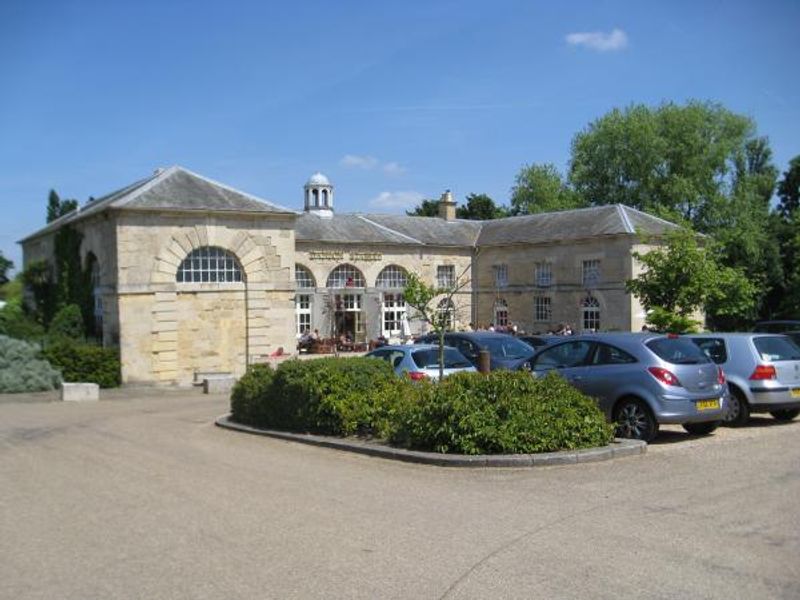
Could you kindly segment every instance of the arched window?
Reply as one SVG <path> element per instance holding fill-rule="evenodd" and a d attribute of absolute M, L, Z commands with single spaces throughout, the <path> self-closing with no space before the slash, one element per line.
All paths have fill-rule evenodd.
<path fill-rule="evenodd" d="M 600 305 L 598 300 L 591 296 L 587 296 L 582 302 L 582 323 L 584 331 L 598 331 L 600 327 Z"/>
<path fill-rule="evenodd" d="M 328 190 L 322 190 L 322 204 L 324 207 L 328 207 L 329 203 Z"/>
<path fill-rule="evenodd" d="M 319 190 L 315 189 L 312 192 L 312 193 L 314 200 L 314 206 L 318 207 L 319 205 Z"/>
<path fill-rule="evenodd" d="M 328 278 L 326 287 L 335 289 L 352 288 L 365 288 L 365 280 L 363 274 L 355 266 L 348 264 L 342 264 L 334 269 L 330 274 Z"/>
<path fill-rule="evenodd" d="M 297 288 L 315 288 L 316 284 L 313 275 L 308 268 L 298 264 L 295 265 L 295 275 Z"/>
<path fill-rule="evenodd" d="M 453 330 L 455 319 L 455 307 L 452 301 L 445 298 L 438 303 L 436 311 L 437 311 L 437 321 L 444 324 L 444 328 L 447 330 Z"/>
<path fill-rule="evenodd" d="M 232 253 L 218 247 L 205 246 L 194 250 L 184 259 L 177 271 L 176 281 L 180 283 L 196 283 L 200 282 L 229 283 L 244 281 L 243 273 L 238 261 Z"/>
<path fill-rule="evenodd" d="M 404 268 L 394 265 L 389 265 L 382 270 L 377 277 L 376 282 L 376 287 L 383 289 L 401 289 L 405 287 L 407 282 L 407 274 Z"/>
<path fill-rule="evenodd" d="M 508 307 L 507 302 L 503 299 L 497 299 L 494 304 L 493 310 L 494 316 L 494 325 L 497 327 L 502 327 L 504 328 L 508 326 Z"/>

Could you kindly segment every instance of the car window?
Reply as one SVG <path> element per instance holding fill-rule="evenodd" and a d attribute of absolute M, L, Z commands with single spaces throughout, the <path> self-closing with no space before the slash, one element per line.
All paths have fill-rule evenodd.
<path fill-rule="evenodd" d="M 412 358 L 417 367 L 422 368 L 438 368 L 438 349 L 425 349 L 412 352 Z M 465 368 L 473 365 L 457 350 L 453 348 L 444 348 L 444 368 Z"/>
<path fill-rule="evenodd" d="M 711 360 L 717 364 L 722 364 L 727 362 L 727 350 L 723 339 L 717 338 L 691 338 L 694 344 L 698 346 Z"/>
<path fill-rule="evenodd" d="M 638 362 L 633 356 L 617 347 L 602 343 L 598 343 L 592 359 L 591 364 L 599 365 L 628 364 Z"/>
<path fill-rule="evenodd" d="M 376 350 L 366 355 L 371 358 L 375 358 L 389 361 L 388 360 L 390 351 L 386 350 Z"/>
<path fill-rule="evenodd" d="M 467 339 L 461 338 L 452 338 L 447 341 L 448 345 L 455 347 L 466 357 L 472 359 L 477 359 L 478 355 L 478 350 L 477 346 Z"/>
<path fill-rule="evenodd" d="M 575 341 L 557 345 L 541 352 L 533 362 L 532 366 L 534 370 L 541 370 L 557 368 L 565 368 L 579 366 L 585 363 L 592 347 L 592 343 L 587 341 Z"/>
<path fill-rule="evenodd" d="M 534 352 L 533 348 L 526 344 L 511 336 L 504 335 L 502 336 L 487 338 L 482 341 L 485 350 L 488 350 L 493 357 L 511 359 L 530 357 Z"/>
<path fill-rule="evenodd" d="M 790 338 L 786 336 L 762 336 L 764 337 L 754 337 L 753 342 L 762 360 L 771 362 L 793 360 L 800 360 L 800 347 Z"/>
<path fill-rule="evenodd" d="M 651 340 L 646 343 L 647 347 L 663 360 L 672 364 L 703 364 L 711 362 L 711 359 L 691 341 L 687 338 L 677 337 L 668 337 L 658 338 Z"/>

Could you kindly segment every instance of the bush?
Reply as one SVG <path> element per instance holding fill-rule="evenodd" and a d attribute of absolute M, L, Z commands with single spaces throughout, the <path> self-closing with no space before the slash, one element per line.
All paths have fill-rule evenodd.
<path fill-rule="evenodd" d="M 613 440 L 613 430 L 593 400 L 585 396 L 556 374 L 536 379 L 526 372 L 495 371 L 487 375 L 475 373 L 459 373 L 449 377 L 439 384 L 423 382 L 419 385 L 402 384 L 396 388 L 396 393 L 381 433 L 393 443 L 411 448 L 445 453 L 492 454 L 534 453 L 602 446 Z"/>
<path fill-rule="evenodd" d="M 379 392 L 388 383 L 396 383 L 397 379 L 388 363 L 370 358 L 326 358 L 305 361 L 291 360 L 283 363 L 272 373 L 266 370 L 254 371 L 241 386 L 237 385 L 232 396 L 232 409 L 235 420 L 249 424 L 285 430 L 309 432 L 332 435 L 368 434 L 373 432 L 373 423 L 380 417 L 383 409 Z"/>
<path fill-rule="evenodd" d="M 55 340 L 64 340 L 78 342 L 84 340 L 84 324 L 82 314 L 79 306 L 75 304 L 69 304 L 58 310 L 49 326 L 48 333 L 49 337 Z"/>
<path fill-rule="evenodd" d="M 250 365 L 247 371 L 236 383 L 231 393 L 231 413 L 233 420 L 246 424 L 259 424 L 264 423 L 263 408 L 266 404 L 270 391 L 274 375 L 273 369 L 268 364 Z"/>
<path fill-rule="evenodd" d="M 0 335 L 4 335 L 12 338 L 33 342 L 39 342 L 44 338 L 45 334 L 44 328 L 38 323 L 23 309 L 21 300 L 17 299 L 9 300 L 7 305 L 0 309 Z"/>
<path fill-rule="evenodd" d="M 49 343 L 43 352 L 44 357 L 53 365 L 61 371 L 64 380 L 70 382 L 83 382 L 96 383 L 102 388 L 110 388 L 119 386 L 121 381 L 119 352 L 115 349 L 111 349 L 87 344 L 74 343 L 63 339 Z"/>
<path fill-rule="evenodd" d="M 54 389 L 60 384 L 61 378 L 59 372 L 52 367 L 48 362 L 40 357 L 40 351 L 37 346 L 25 342 L 0 335 L 0 393 L 12 393 L 45 391 Z"/>

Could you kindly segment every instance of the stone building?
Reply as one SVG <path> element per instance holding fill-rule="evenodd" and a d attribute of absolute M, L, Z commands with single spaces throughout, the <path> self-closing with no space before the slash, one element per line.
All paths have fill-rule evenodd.
<path fill-rule="evenodd" d="M 323 337 L 346 335 L 357 342 L 383 337 L 399 338 L 425 331 L 425 327 L 405 305 L 402 292 L 409 271 L 440 287 L 464 284 L 448 306 L 443 299 L 437 308 L 449 314 L 454 329 L 477 325 L 517 326 L 527 331 L 545 331 L 567 322 L 575 329 L 639 330 L 645 317 L 636 299 L 625 292 L 624 281 L 639 273 L 632 251 L 647 251 L 642 234 L 652 241 L 675 225 L 627 207 L 617 205 L 480 222 L 455 219 L 456 203 L 448 191 L 441 197 L 439 218 L 334 212 L 334 187 L 324 175 L 316 172 L 303 187 L 303 212 L 270 203 L 179 167 L 171 167 L 80 207 L 22 240 L 24 264 L 53 258 L 55 232 L 68 224 L 84 234 L 80 255 L 91 272 L 97 324 L 105 345 L 120 346 L 124 383 L 147 382 L 188 385 L 203 373 L 243 373 L 247 364 L 257 362 L 280 349 L 293 353 L 300 332 L 317 329 Z"/>

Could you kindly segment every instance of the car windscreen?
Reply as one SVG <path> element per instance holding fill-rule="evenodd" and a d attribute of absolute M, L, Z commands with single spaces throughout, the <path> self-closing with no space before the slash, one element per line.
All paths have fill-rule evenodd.
<path fill-rule="evenodd" d="M 699 347 L 703 352 L 717 364 L 724 364 L 727 360 L 727 352 L 724 340 L 717 338 L 692 338 L 693 343 Z"/>
<path fill-rule="evenodd" d="M 423 350 L 418 350 L 412 353 L 412 358 L 417 367 L 422 368 L 439 368 L 438 353 L 438 349 L 425 349 Z M 465 359 L 456 349 L 450 348 L 444 348 L 444 368 L 448 369 L 453 368 L 462 368 L 471 367 L 472 363 Z"/>
<path fill-rule="evenodd" d="M 790 338 L 786 336 L 763 336 L 754 338 L 753 342 L 762 360 L 771 362 L 793 360 L 800 360 L 800 347 Z"/>
<path fill-rule="evenodd" d="M 663 360 L 672 364 L 680 365 L 685 364 L 701 364 L 711 362 L 711 359 L 696 345 L 690 340 L 686 338 L 670 337 L 652 339 L 646 343 L 647 347 Z"/>
<path fill-rule="evenodd" d="M 478 340 L 478 344 L 485 350 L 488 350 L 491 355 L 496 358 L 509 359 L 527 358 L 534 354 L 533 348 L 526 344 L 510 336 L 503 336 L 495 338 L 486 338 Z"/>

